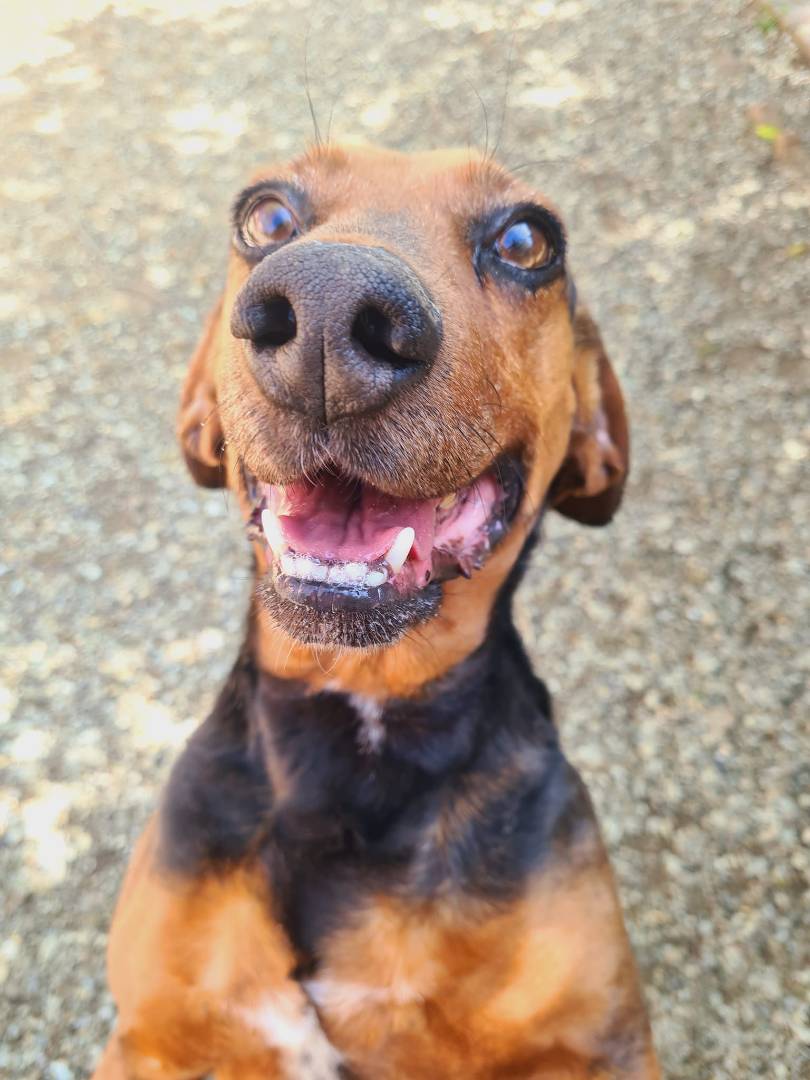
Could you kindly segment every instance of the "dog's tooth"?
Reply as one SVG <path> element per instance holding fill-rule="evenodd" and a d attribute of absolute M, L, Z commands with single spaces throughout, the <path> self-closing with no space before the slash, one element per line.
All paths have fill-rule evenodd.
<path fill-rule="evenodd" d="M 282 555 L 287 550 L 287 544 L 284 538 L 280 523 L 276 514 L 270 509 L 262 510 L 261 519 L 262 528 L 267 542 L 273 552 L 277 557 Z"/>
<path fill-rule="evenodd" d="M 327 580 L 328 583 L 336 585 L 342 585 L 346 584 L 344 576 L 344 564 L 339 563 L 328 565 Z"/>
<path fill-rule="evenodd" d="M 456 503 L 458 498 L 457 493 L 454 492 L 449 494 L 442 499 L 439 504 L 439 509 L 443 510 L 447 510 L 453 507 Z"/>
<path fill-rule="evenodd" d="M 304 580 L 319 582 L 325 581 L 327 576 L 327 567 L 323 564 L 318 562 L 314 559 L 307 557 L 300 557 L 301 569 L 301 575 Z"/>
<path fill-rule="evenodd" d="M 361 562 L 352 562 L 343 564 L 342 569 L 343 575 L 343 579 L 346 584 L 361 584 L 364 582 L 368 568 L 366 564 Z"/>
<path fill-rule="evenodd" d="M 380 570 L 371 570 L 366 573 L 364 584 L 370 588 L 375 588 L 380 586 L 386 582 L 387 576 L 385 572 Z"/>
<path fill-rule="evenodd" d="M 328 582 L 342 586 L 359 584 L 363 581 L 366 568 L 364 564 L 356 563 L 337 563 L 330 566 L 328 572 Z"/>
<path fill-rule="evenodd" d="M 299 577 L 298 568 L 299 561 L 297 557 L 291 553 L 285 552 L 281 557 L 280 562 L 283 573 L 289 576 Z"/>
<path fill-rule="evenodd" d="M 396 575 L 402 568 L 414 543 L 415 537 L 415 530 L 411 527 L 404 527 L 399 533 L 385 556 L 385 560 L 390 568 L 392 576 Z"/>

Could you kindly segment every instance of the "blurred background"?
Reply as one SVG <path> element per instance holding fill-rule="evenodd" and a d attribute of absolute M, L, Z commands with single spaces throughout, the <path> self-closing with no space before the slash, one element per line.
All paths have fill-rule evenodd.
<path fill-rule="evenodd" d="M 104 937 L 126 857 L 178 749 L 207 708 L 235 653 L 245 609 L 250 552 L 224 494 L 194 489 L 173 441 L 174 406 L 187 357 L 223 276 L 229 200 L 252 166 L 299 151 L 313 135 L 304 87 L 305 51 L 313 101 L 323 130 L 405 149 L 484 142 L 485 118 L 500 158 L 553 196 L 568 218 L 577 283 L 596 313 L 628 397 L 634 435 L 634 471 L 623 509 L 610 529 L 588 532 L 555 517 L 519 597 L 519 618 L 539 670 L 556 695 L 563 742 L 593 793 L 614 862 L 668 1077 L 797 1079 L 810 1075 L 808 872 L 810 865 L 810 761 L 807 726 L 810 397 L 810 66 L 768 8 L 735 0 L 438 0 L 434 2 L 169 0 L 159 4 L 9 0 L 0 11 L 0 338 L 2 342 L 0 758 L 0 1075 L 65 1080 L 86 1076 L 114 1016 L 104 986 Z"/>

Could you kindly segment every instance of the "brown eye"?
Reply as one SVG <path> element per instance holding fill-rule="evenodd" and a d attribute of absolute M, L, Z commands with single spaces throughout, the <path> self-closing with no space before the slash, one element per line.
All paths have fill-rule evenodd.
<path fill-rule="evenodd" d="M 298 224 L 292 212 L 277 198 L 266 198 L 254 206 L 247 220 L 245 232 L 247 243 L 261 247 L 283 243 L 293 238 L 298 233 Z"/>
<path fill-rule="evenodd" d="M 552 248 L 544 231 L 536 224 L 528 220 L 519 220 L 511 223 L 500 233 L 495 242 L 495 252 L 502 261 L 524 270 L 536 269 L 548 262 L 552 254 Z"/>

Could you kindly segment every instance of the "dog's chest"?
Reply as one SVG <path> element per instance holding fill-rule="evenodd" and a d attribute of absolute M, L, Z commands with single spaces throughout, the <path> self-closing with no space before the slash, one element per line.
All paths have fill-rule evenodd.
<path fill-rule="evenodd" d="M 520 953 L 520 919 L 514 915 L 484 915 L 484 907 L 436 902 L 416 904 L 381 896 L 323 941 L 322 960 L 316 972 L 301 982 L 305 993 L 317 1011 L 323 1030 L 354 1076 L 378 1080 L 409 1077 L 474 1077 L 480 1046 L 487 1041 L 487 1028 L 494 1028 L 489 1013 L 498 988 L 511 978 Z M 469 1038 L 473 1030 L 479 1033 L 475 1041 Z"/>
<path fill-rule="evenodd" d="M 323 941 L 321 963 L 315 972 L 300 983 L 320 1020 L 322 1030 L 357 1080 L 469 1080 L 492 1075 L 492 1062 L 512 1063 L 504 1076 L 529 1077 L 538 1073 L 524 1064 L 520 1055 L 541 1053 L 545 1041 L 556 1038 L 556 1009 L 591 977 L 583 964 L 593 943 L 569 940 L 560 932 L 569 917 L 564 897 L 541 874 L 531 882 L 522 898 L 507 905 L 456 897 L 421 902 L 379 895 Z"/>

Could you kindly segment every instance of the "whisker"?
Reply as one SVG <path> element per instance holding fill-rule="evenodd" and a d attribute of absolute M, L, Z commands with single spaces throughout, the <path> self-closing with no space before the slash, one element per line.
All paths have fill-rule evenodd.
<path fill-rule="evenodd" d="M 490 160 L 494 160 L 500 147 L 505 130 L 508 107 L 508 99 L 511 86 L 512 72 L 512 59 L 514 50 L 515 36 L 514 31 L 509 39 L 509 46 L 507 56 L 506 74 L 500 119 L 498 134 L 495 144 L 489 157 Z"/>
<path fill-rule="evenodd" d="M 323 142 L 310 88 L 308 58 L 310 31 L 310 27 L 307 27 L 304 46 L 304 68 L 305 90 L 307 100 L 314 131 L 315 143 L 318 148 L 323 147 Z"/>
<path fill-rule="evenodd" d="M 465 79 L 478 101 L 482 115 L 484 127 L 484 143 L 483 158 L 489 158 L 489 124 L 488 111 L 485 103 L 475 84 L 470 79 Z"/>

